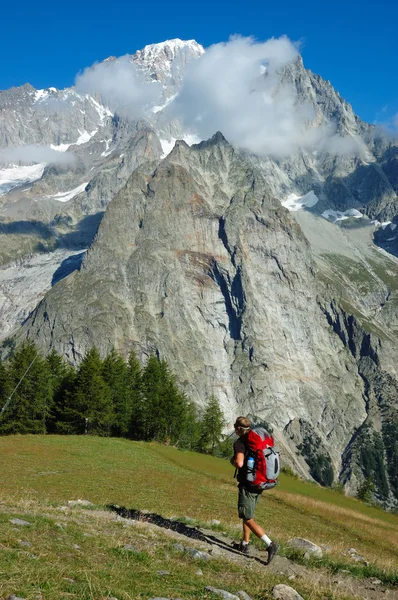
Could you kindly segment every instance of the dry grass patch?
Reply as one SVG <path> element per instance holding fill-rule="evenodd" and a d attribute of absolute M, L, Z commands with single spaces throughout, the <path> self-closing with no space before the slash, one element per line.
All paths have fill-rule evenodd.
<path fill-rule="evenodd" d="M 0 517 L 1 530 L 0 549 L 0 597 L 6 597 L 14 593 L 28 600 L 69 598 L 100 600 L 114 596 L 121 600 L 144 599 L 155 596 L 180 597 L 187 599 L 209 599 L 213 596 L 205 591 L 205 586 L 210 585 L 235 593 L 240 589 L 246 589 L 255 600 L 271 597 L 271 591 L 275 584 L 288 581 L 286 577 L 269 574 L 265 568 L 247 562 L 243 565 L 231 563 L 222 559 L 212 559 L 208 561 L 196 561 L 174 548 L 176 540 L 141 523 L 130 524 L 117 520 L 116 515 L 107 511 L 72 509 L 64 511 L 45 505 L 38 513 L 39 505 L 35 503 L 34 510 L 24 512 L 20 510 L 15 516 L 26 519 L 32 525 L 24 527 L 13 526 L 10 522 L 10 514 L 3 513 Z M 331 586 L 298 579 L 294 586 L 309 600 L 318 600 L 330 598 L 349 599 L 355 597 L 341 593 L 334 593 Z M 202 547 L 200 543 L 190 544 L 185 539 L 183 544 Z M 167 571 L 168 575 L 161 575 L 159 571 Z M 198 575 L 198 568 L 202 570 L 203 575 Z"/>

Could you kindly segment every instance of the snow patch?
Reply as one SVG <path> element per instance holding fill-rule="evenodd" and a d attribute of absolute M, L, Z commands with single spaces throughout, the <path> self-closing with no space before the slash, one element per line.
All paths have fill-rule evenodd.
<path fill-rule="evenodd" d="M 194 40 L 187 40 L 185 41 L 177 38 L 154 44 L 146 45 L 142 50 L 137 52 L 141 59 L 148 60 L 153 60 L 158 57 L 164 55 L 168 57 L 170 62 L 173 60 L 177 52 L 187 47 L 199 56 L 205 52 L 203 47 Z"/>
<path fill-rule="evenodd" d="M 306 194 L 302 196 L 293 193 L 288 196 L 285 200 L 281 201 L 281 204 L 290 211 L 293 212 L 299 211 L 305 207 L 307 208 L 311 208 L 315 206 L 319 200 L 313 191 L 311 191 Z"/>
<path fill-rule="evenodd" d="M 41 90 L 36 90 L 36 91 L 34 95 L 34 102 L 37 102 L 42 101 L 47 98 L 49 94 L 47 90 L 43 89 L 39 89 Z"/>
<path fill-rule="evenodd" d="M 86 143 L 97 133 L 98 129 L 94 130 L 90 133 L 85 130 L 83 132 L 79 129 L 78 131 L 80 135 L 79 136 L 78 140 L 73 144 L 76 145 L 81 145 Z"/>
<path fill-rule="evenodd" d="M 52 149 L 58 152 L 66 152 L 70 146 L 72 144 L 64 144 L 54 145 L 52 144 L 50 145 L 51 149 Z"/>
<path fill-rule="evenodd" d="M 156 113 L 155 114 L 165 109 L 168 105 L 172 103 L 175 98 L 176 98 L 177 94 L 173 94 L 163 105 L 157 106 L 155 106 L 151 109 L 152 113 Z"/>
<path fill-rule="evenodd" d="M 41 102 L 47 99 L 50 94 L 51 93 L 49 92 L 54 93 L 58 92 L 57 88 L 53 87 L 49 87 L 49 88 L 37 90 L 34 93 L 33 101 L 34 103 L 39 102 Z"/>
<path fill-rule="evenodd" d="M 37 164 L 28 166 L 15 166 L 0 170 L 0 196 L 4 195 L 14 188 L 25 184 L 34 182 L 42 177 L 46 163 Z"/>
<path fill-rule="evenodd" d="M 349 209 L 345 211 L 335 211 L 330 209 L 322 212 L 322 217 L 334 223 L 351 218 L 362 218 L 364 215 L 355 209 Z"/>
<path fill-rule="evenodd" d="M 101 153 L 101 156 L 105 157 L 111 154 L 112 152 L 112 150 L 109 150 L 109 147 L 112 140 L 112 138 L 111 138 L 107 140 L 102 140 L 106 145 L 105 151 Z"/>
<path fill-rule="evenodd" d="M 105 107 L 99 103 L 91 96 L 87 95 L 88 100 L 89 100 L 97 111 L 99 115 L 100 119 L 102 125 L 107 117 L 113 117 L 113 113 L 108 109 L 110 108 Z"/>
<path fill-rule="evenodd" d="M 72 190 L 65 192 L 60 192 L 56 194 L 52 195 L 46 196 L 46 198 L 53 198 L 60 202 L 66 202 L 70 200 L 85 190 L 85 189 L 89 182 L 85 182 Z"/>

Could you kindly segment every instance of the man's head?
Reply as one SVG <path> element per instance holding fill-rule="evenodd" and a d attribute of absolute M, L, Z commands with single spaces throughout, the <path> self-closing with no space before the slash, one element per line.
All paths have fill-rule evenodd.
<path fill-rule="evenodd" d="M 244 435 L 250 430 L 251 424 L 250 420 L 245 417 L 241 416 L 236 419 L 234 426 L 236 434 L 240 437 Z"/>

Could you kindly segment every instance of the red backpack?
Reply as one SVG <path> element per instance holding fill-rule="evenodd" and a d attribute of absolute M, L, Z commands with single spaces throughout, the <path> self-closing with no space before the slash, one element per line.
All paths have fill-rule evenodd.
<path fill-rule="evenodd" d="M 277 479 L 280 472 L 280 461 L 279 452 L 274 449 L 274 439 L 263 427 L 258 427 L 249 431 L 245 443 L 247 450 L 245 456 L 245 482 L 251 486 L 264 490 L 273 488 L 277 483 Z"/>

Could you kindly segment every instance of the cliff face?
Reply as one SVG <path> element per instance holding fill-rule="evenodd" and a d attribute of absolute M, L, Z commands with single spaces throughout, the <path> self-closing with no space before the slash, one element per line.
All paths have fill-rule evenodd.
<path fill-rule="evenodd" d="M 151 174 L 137 170 L 109 206 L 81 269 L 57 284 L 46 296 L 23 327 L 21 332 L 45 347 L 54 346 L 72 360 L 76 360 L 95 343 L 104 353 L 113 345 L 125 354 L 133 345 L 141 357 L 154 352 L 167 359 L 188 393 L 201 406 L 214 391 L 231 423 L 238 412 L 260 415 L 275 426 L 282 441 L 284 429 L 296 421 L 305 421 L 315 428 L 328 449 L 337 473 L 341 454 L 350 440 L 352 433 L 367 418 L 362 382 L 354 358 L 338 335 L 334 334 L 317 301 L 315 266 L 308 241 L 288 212 L 273 198 L 261 173 L 218 134 L 213 139 L 191 148 L 181 141 Z"/>

